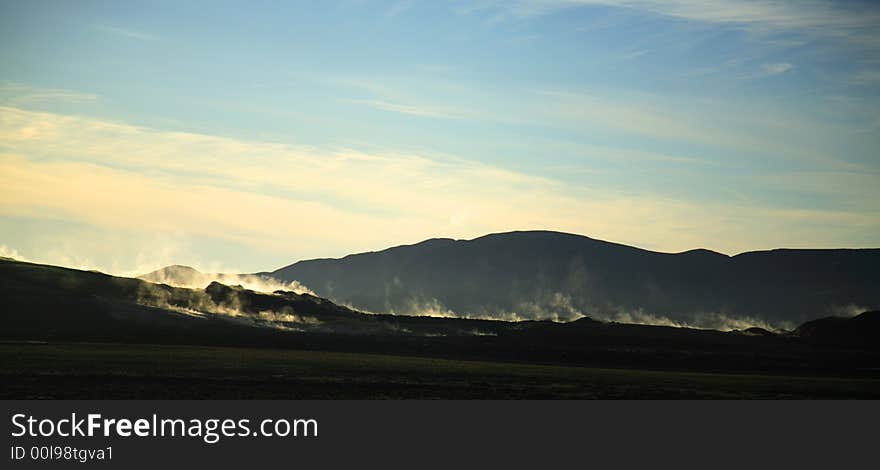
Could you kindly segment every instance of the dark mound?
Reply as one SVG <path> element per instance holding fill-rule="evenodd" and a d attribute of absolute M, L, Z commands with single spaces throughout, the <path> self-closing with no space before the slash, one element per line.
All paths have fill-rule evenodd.
<path fill-rule="evenodd" d="M 757 327 L 751 327 L 740 331 L 742 333 L 747 335 L 756 336 L 775 336 L 776 334 L 763 328 Z"/>
<path fill-rule="evenodd" d="M 851 318 L 839 317 L 829 317 L 806 322 L 794 331 L 795 335 L 817 343 L 847 346 L 865 346 L 880 347 L 880 311 L 869 311 Z"/>

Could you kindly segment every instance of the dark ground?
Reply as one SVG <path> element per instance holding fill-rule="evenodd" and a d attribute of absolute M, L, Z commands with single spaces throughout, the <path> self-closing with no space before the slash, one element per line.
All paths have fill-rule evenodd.
<path fill-rule="evenodd" d="M 762 374 L 707 373 L 566 366 L 458 360 L 375 354 L 222 347 L 77 343 L 42 344 L 0 343 L 0 379 L 5 384 L 0 392 L 2 399 L 208 399 L 626 399 L 795 399 L 880 398 L 880 379 L 864 377 L 814 377 Z"/>

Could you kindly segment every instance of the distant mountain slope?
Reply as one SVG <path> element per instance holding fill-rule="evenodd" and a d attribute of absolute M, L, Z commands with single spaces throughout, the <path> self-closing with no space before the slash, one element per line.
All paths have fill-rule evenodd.
<path fill-rule="evenodd" d="M 369 311 L 409 314 L 432 310 L 477 316 L 499 317 L 508 314 L 526 318 L 575 318 L 580 314 L 627 321 L 686 322 L 700 326 L 738 328 L 766 324 L 789 326 L 848 310 L 880 308 L 880 249 L 841 249 L 819 250 L 785 249 L 745 253 L 732 257 L 702 249 L 675 254 L 661 253 L 565 233 L 539 231 L 492 234 L 472 240 L 431 239 L 421 243 L 337 258 L 301 261 L 269 273 L 280 280 L 298 280 L 322 296 Z M 751 323 L 736 321 L 749 316 Z"/>

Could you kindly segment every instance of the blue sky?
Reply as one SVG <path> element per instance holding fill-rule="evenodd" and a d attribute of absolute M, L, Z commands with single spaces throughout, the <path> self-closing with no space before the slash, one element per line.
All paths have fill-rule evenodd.
<path fill-rule="evenodd" d="M 0 190 L 0 251 L 21 258 L 127 273 L 175 262 L 211 269 L 269 270 L 302 258 L 337 256 L 440 236 L 462 238 L 515 229 L 557 229 L 668 252 L 703 247 L 729 253 L 778 247 L 880 247 L 880 46 L 880 8 L 869 2 L 648 0 L 388 1 L 318 2 L 1 2 L 0 15 L 0 173 L 7 182 Z"/>

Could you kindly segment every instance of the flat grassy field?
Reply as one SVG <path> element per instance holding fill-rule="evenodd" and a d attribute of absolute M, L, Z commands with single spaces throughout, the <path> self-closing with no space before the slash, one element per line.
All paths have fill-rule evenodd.
<path fill-rule="evenodd" d="M 162 399 L 215 398 L 314 399 L 548 399 L 739 399 L 880 398 L 880 379 L 727 374 L 580 367 L 454 360 L 388 355 L 247 348 L 160 345 L 140 345 L 80 343 L 9 343 L 0 343 L 0 399 L 52 398 L 63 399 L 122 399 L 139 398 Z"/>

